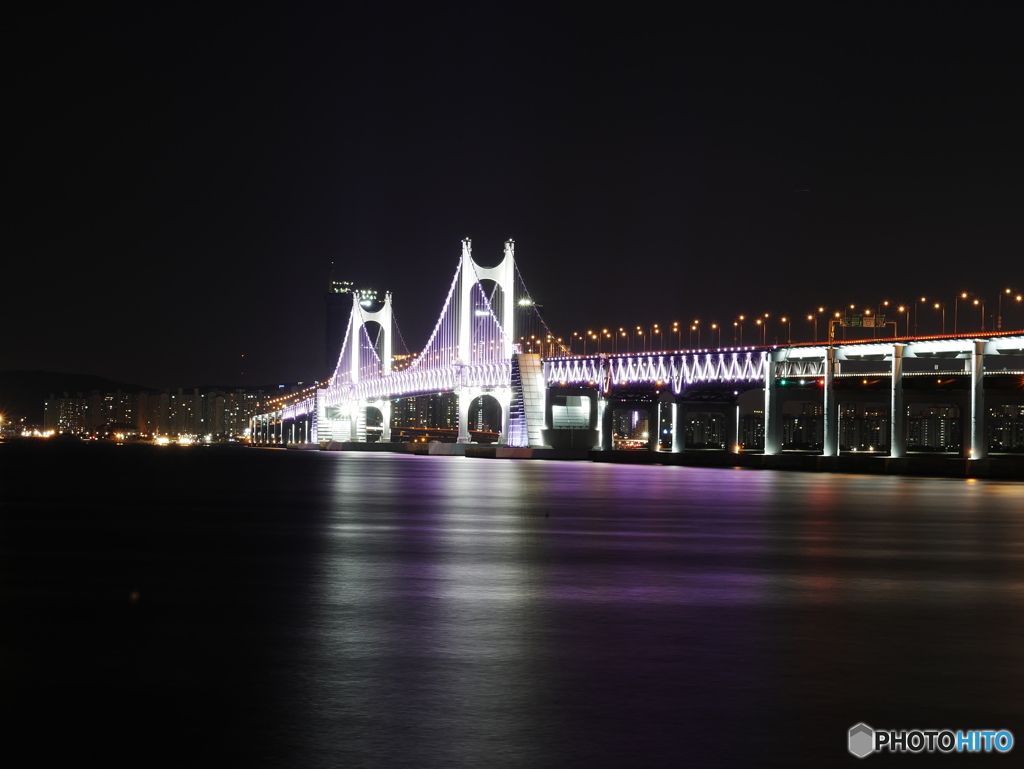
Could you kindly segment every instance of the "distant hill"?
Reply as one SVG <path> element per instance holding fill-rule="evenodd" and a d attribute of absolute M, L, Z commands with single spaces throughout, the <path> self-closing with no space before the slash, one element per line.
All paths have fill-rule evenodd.
<path fill-rule="evenodd" d="M 7 417 L 26 417 L 30 423 L 42 423 L 44 402 L 52 394 L 60 395 L 66 392 L 73 394 L 79 392 L 87 394 L 93 390 L 104 392 L 113 392 L 119 389 L 125 392 L 137 393 L 154 389 L 134 384 L 114 381 L 101 376 L 41 371 L 0 371 L 0 413 Z"/>

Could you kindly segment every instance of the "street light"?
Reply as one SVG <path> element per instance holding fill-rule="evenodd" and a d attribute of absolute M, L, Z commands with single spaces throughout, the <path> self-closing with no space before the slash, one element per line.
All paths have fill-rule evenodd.
<path fill-rule="evenodd" d="M 980 299 L 976 298 L 973 303 L 976 307 L 980 305 L 981 315 L 981 332 L 985 332 L 985 312 L 984 308 L 985 304 L 984 299 Z"/>
<path fill-rule="evenodd" d="M 1004 294 L 1011 296 L 1012 292 L 1010 288 L 1006 288 L 1003 292 L 998 295 L 997 318 L 997 330 L 1002 330 L 1001 301 Z M 1024 299 L 1024 295 L 1017 295 L 1014 300 L 1020 303 Z"/>
<path fill-rule="evenodd" d="M 763 320 L 759 318 L 755 320 L 756 325 L 760 326 L 765 333 L 762 334 L 762 344 L 764 344 L 766 337 L 766 328 L 762 321 Z"/>
<path fill-rule="evenodd" d="M 642 351 L 646 351 L 646 341 L 641 327 L 637 325 L 635 334 L 641 338 L 642 346 Z M 631 339 L 633 332 L 631 330 Z"/>
<path fill-rule="evenodd" d="M 967 299 L 970 293 L 966 292 L 963 292 L 955 297 L 954 308 L 954 329 L 953 333 L 956 334 L 958 330 L 958 304 L 960 299 Z"/>
<path fill-rule="evenodd" d="M 825 307 L 819 307 L 816 313 L 812 313 L 813 317 L 814 333 L 814 341 L 817 342 L 818 340 L 818 328 L 817 323 L 818 319 L 818 315 L 825 313 Z M 811 314 L 807 319 L 812 320 Z"/>
<path fill-rule="evenodd" d="M 743 323 L 745 320 L 745 315 L 738 315 L 738 323 L 734 323 L 734 327 L 738 327 L 739 333 L 739 343 L 742 347 L 743 341 Z M 734 340 L 735 342 L 735 335 Z"/>
<path fill-rule="evenodd" d="M 909 308 L 902 305 L 898 307 L 898 312 L 905 314 L 906 326 L 906 336 L 909 337 L 910 335 L 910 317 Z M 897 327 L 897 337 L 898 335 L 898 325 Z"/>
<path fill-rule="evenodd" d="M 935 309 L 941 309 L 942 325 L 942 329 L 941 333 L 945 335 L 945 307 L 939 303 L 935 303 L 934 306 Z"/>
<path fill-rule="evenodd" d="M 718 348 L 721 349 L 721 330 L 720 326 L 716 323 L 711 323 L 712 334 L 717 328 L 718 332 Z"/>
<path fill-rule="evenodd" d="M 918 323 L 918 303 L 915 303 L 914 320 L 914 331 L 916 337 L 919 334 Z M 922 304 L 926 303 L 927 301 L 926 297 L 921 297 L 920 302 Z"/>
<path fill-rule="evenodd" d="M 787 323 L 787 344 L 792 344 L 791 335 L 791 319 L 785 316 L 780 319 L 782 323 Z"/>

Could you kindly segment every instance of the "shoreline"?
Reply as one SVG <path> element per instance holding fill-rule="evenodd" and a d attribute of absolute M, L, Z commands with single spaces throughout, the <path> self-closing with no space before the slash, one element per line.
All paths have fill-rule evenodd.
<path fill-rule="evenodd" d="M 638 451 L 597 451 L 585 449 L 515 448 L 481 444 L 427 443 L 332 443 L 323 446 L 316 444 L 295 444 L 251 447 L 311 451 L 335 451 L 373 453 L 396 453 L 423 456 L 443 456 L 485 459 L 546 460 L 642 465 L 653 465 L 876 475 L 892 475 L 941 478 L 970 478 L 1024 481 L 1024 456 L 1002 455 L 975 460 L 957 456 L 916 455 L 899 458 L 876 454 L 845 454 L 835 457 L 795 452 L 767 455 L 750 452 L 735 453 L 724 451 L 696 450 L 679 453 Z M 153 447 L 142 443 L 118 444 L 106 442 L 56 442 L 19 439 L 0 441 L 8 450 L 50 453 L 63 451 L 109 449 L 134 451 L 144 446 L 162 451 L 188 451 L 218 449 L 235 451 L 249 447 L 216 445 Z"/>
<path fill-rule="evenodd" d="M 724 451 L 700 450 L 679 453 L 636 451 L 597 451 L 584 449 L 514 448 L 491 445 L 436 443 L 407 443 L 383 444 L 337 443 L 324 450 L 409 453 L 418 455 L 453 456 L 488 459 L 584 461 L 622 464 L 667 465 L 681 466 L 883 475 L 1024 480 L 1024 456 L 999 456 L 976 460 L 955 456 L 918 455 L 896 458 L 876 454 L 866 455 L 845 454 L 835 457 L 796 452 L 788 452 L 772 455 L 749 452 L 736 453 Z M 292 445 L 288 448 L 306 448 L 301 445 Z"/>

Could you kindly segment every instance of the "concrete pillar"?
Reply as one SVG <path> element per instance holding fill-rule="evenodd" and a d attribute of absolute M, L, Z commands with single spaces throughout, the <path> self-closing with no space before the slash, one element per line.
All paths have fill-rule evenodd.
<path fill-rule="evenodd" d="M 776 351 L 765 353 L 766 357 L 764 394 L 765 392 L 764 409 L 765 441 L 764 454 L 769 455 L 777 454 L 781 449 L 781 437 L 780 433 L 781 421 L 781 412 L 779 400 L 776 371 L 777 364 Z"/>
<path fill-rule="evenodd" d="M 725 450 L 732 452 L 738 443 L 737 435 L 738 431 L 738 405 L 728 405 L 724 411 L 724 420 L 723 441 Z"/>
<path fill-rule="evenodd" d="M 649 407 L 648 432 L 648 451 L 652 452 L 656 452 L 660 451 L 661 420 L 660 417 L 660 402 L 656 401 Z"/>
<path fill-rule="evenodd" d="M 354 442 L 366 442 L 365 432 L 366 412 L 366 405 L 362 402 L 354 402 L 350 405 L 349 414 L 349 436 L 348 440 Z"/>
<path fill-rule="evenodd" d="M 498 398 L 502 414 L 501 432 L 498 442 L 499 446 L 508 446 L 508 437 L 510 426 L 510 418 L 511 392 L 503 390 L 499 398 L 499 393 L 495 392 L 495 397 Z"/>
<path fill-rule="evenodd" d="M 672 402 L 672 453 L 682 453 L 685 449 L 685 429 L 683 422 L 685 414 L 684 410 L 678 402 Z"/>
<path fill-rule="evenodd" d="M 457 443 L 462 444 L 466 444 L 471 443 L 471 437 L 469 433 L 469 409 L 471 404 L 474 399 L 467 388 L 459 388 L 457 392 L 458 424 L 458 434 Z"/>
<path fill-rule="evenodd" d="M 984 371 L 984 355 L 985 341 L 973 340 L 972 345 L 970 362 L 971 366 L 970 430 L 970 451 L 969 458 L 973 460 L 986 458 L 988 454 L 988 444 L 985 427 L 985 408 L 983 375 Z"/>
<path fill-rule="evenodd" d="M 823 393 L 823 456 L 837 456 L 839 447 L 838 424 L 837 418 L 838 414 L 837 401 L 834 384 L 836 350 L 830 346 L 826 351 L 826 356 L 824 360 Z"/>
<path fill-rule="evenodd" d="M 388 443 L 391 441 L 391 422 L 392 402 L 389 400 L 383 400 L 378 405 L 382 415 L 382 423 L 381 442 Z"/>
<path fill-rule="evenodd" d="M 894 344 L 892 356 L 890 418 L 890 457 L 898 458 L 906 455 L 906 418 L 903 400 L 903 384 L 902 380 L 903 368 L 903 356 L 904 344 Z"/>
<path fill-rule="evenodd" d="M 613 407 L 606 399 L 602 399 L 600 441 L 600 450 L 605 451 L 611 451 L 613 447 L 612 426 Z"/>

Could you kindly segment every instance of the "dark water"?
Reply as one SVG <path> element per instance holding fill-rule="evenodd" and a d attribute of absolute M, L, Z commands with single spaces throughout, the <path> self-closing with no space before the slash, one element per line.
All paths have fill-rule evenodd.
<path fill-rule="evenodd" d="M 823 766 L 857 763 L 846 751 L 846 730 L 859 721 L 885 728 L 1006 728 L 1024 740 L 1024 485 L 1002 482 L 238 449 L 75 446 L 28 449 L 0 445 L 0 679 L 6 752 L 24 742 L 42 765 L 58 755 L 114 765 L 469 767 Z M 1010 765 L 1024 747 L 1004 756 L 870 756 L 868 763 Z"/>

